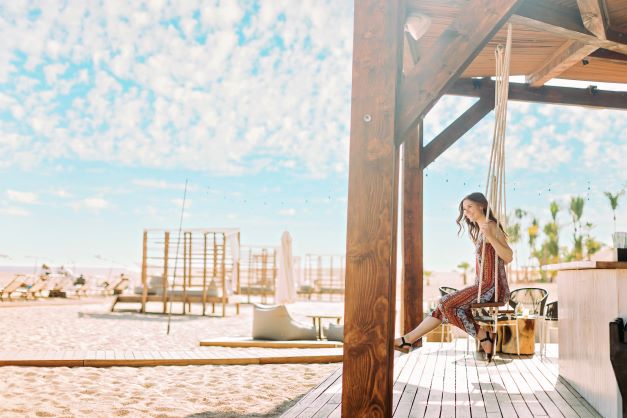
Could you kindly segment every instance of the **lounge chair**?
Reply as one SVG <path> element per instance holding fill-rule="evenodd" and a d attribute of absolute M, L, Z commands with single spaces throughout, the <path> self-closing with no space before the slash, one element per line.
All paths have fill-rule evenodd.
<path fill-rule="evenodd" d="M 40 279 L 33 284 L 33 285 L 26 289 L 24 296 L 27 299 L 31 298 L 36 299 L 41 296 L 41 292 L 47 289 L 48 283 L 47 279 L 40 278 Z"/>
<path fill-rule="evenodd" d="M 119 278 L 111 283 L 108 283 L 102 290 L 104 295 L 118 295 L 122 294 L 125 289 L 129 287 L 129 279 L 122 275 Z"/>
<path fill-rule="evenodd" d="M 299 323 L 292 318 L 284 305 L 271 306 L 254 304 L 253 316 L 252 339 L 279 340 L 285 341 L 296 340 L 317 340 L 317 332 L 314 326 Z"/>
<path fill-rule="evenodd" d="M 5 286 L 0 291 L 0 300 L 4 299 L 4 295 L 7 295 L 8 300 L 12 300 L 11 295 L 24 285 L 24 277 L 21 275 L 17 275 Z"/>

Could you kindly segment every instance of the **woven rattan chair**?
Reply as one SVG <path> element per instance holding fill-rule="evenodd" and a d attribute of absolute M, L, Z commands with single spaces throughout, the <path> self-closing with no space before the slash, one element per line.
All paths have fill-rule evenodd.
<path fill-rule="evenodd" d="M 548 293 L 545 289 L 539 288 L 519 288 L 510 292 L 509 304 L 515 311 L 519 304 L 528 309 L 530 314 L 539 316 L 543 315 Z"/>

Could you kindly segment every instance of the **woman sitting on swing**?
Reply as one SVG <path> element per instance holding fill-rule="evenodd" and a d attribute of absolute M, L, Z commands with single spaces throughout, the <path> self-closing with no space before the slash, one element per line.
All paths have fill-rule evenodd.
<path fill-rule="evenodd" d="M 509 290 L 505 267 L 505 263 L 512 262 L 512 251 L 507 242 L 506 236 L 502 226 L 490 212 L 489 221 L 486 216 L 487 212 L 488 202 L 483 193 L 472 193 L 464 198 L 459 206 L 460 213 L 456 221 L 459 227 L 459 233 L 463 228 L 462 219 L 468 224 L 469 234 L 475 246 L 476 252 L 476 279 L 474 284 L 458 291 L 443 296 L 438 302 L 437 308 L 414 329 L 402 337 L 395 339 L 394 348 L 403 352 L 408 352 L 414 342 L 444 322 L 456 326 L 480 341 L 489 361 L 491 360 L 493 333 L 488 333 L 475 321 L 470 306 L 477 301 L 481 263 L 483 240 L 487 241 L 485 247 L 485 259 L 481 284 L 480 303 L 494 302 L 496 280 L 498 280 L 497 302 L 506 303 L 509 298 Z M 498 273 L 496 279 L 494 266 L 495 252 L 498 257 Z"/>

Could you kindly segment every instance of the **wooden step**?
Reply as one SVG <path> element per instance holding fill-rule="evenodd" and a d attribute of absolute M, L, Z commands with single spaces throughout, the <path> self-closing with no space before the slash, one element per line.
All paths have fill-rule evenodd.
<path fill-rule="evenodd" d="M 175 365 L 223 365 L 305 363 L 329 363 L 342 361 L 342 348 L 318 348 L 312 349 L 282 348 L 280 349 L 265 349 L 219 350 L 204 349 L 165 351 L 96 350 L 90 351 L 0 351 L 0 366 L 62 367 L 113 367 L 122 366 L 141 367 Z"/>

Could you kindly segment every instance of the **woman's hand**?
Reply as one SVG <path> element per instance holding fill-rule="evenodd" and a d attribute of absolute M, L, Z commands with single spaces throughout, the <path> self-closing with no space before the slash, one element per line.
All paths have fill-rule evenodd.
<path fill-rule="evenodd" d="M 482 234 L 491 241 L 493 241 L 489 238 L 494 238 L 494 232 L 490 225 L 492 222 L 486 219 L 486 221 L 482 222 L 478 222 L 479 229 Z"/>
<path fill-rule="evenodd" d="M 487 221 L 478 223 L 480 231 L 487 240 L 494 248 L 498 256 L 507 264 L 513 260 L 513 252 L 509 246 L 504 235 L 497 226 L 495 222 L 485 220 Z"/>

